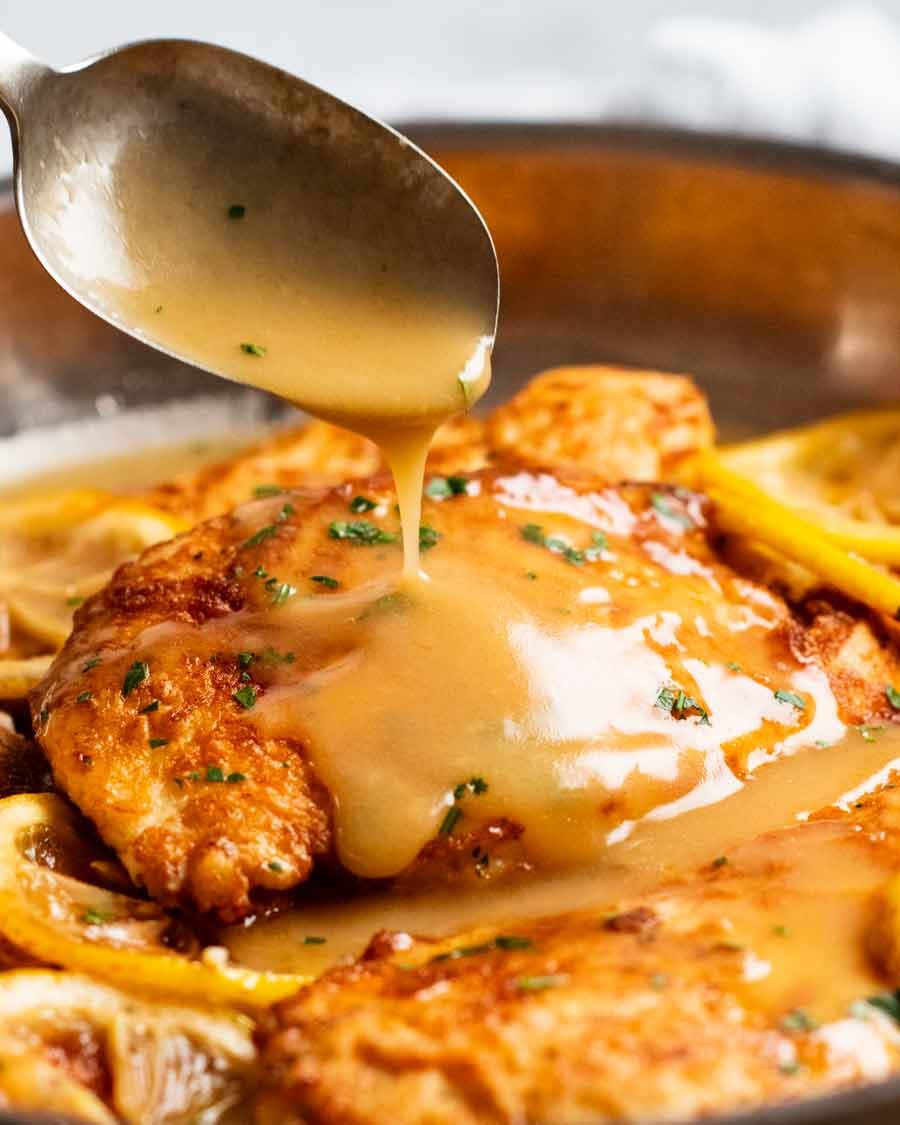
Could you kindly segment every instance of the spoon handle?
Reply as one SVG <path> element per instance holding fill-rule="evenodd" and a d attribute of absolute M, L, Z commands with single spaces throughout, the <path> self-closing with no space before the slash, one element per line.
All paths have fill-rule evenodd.
<path fill-rule="evenodd" d="M 48 72 L 49 68 L 9 37 L 0 31 L 0 108 L 6 113 L 14 133 L 18 125 L 25 99 L 29 89 L 38 78 Z"/>

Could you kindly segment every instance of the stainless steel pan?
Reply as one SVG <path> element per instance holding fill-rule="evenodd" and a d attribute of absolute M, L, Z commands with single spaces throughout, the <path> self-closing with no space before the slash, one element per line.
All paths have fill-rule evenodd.
<path fill-rule="evenodd" d="M 601 360 L 692 372 L 709 394 L 722 431 L 733 434 L 763 431 L 855 406 L 900 399 L 900 166 L 779 144 L 616 126 L 484 126 L 421 127 L 407 130 L 471 193 L 493 232 L 501 264 L 502 303 L 492 399 L 505 398 L 536 369 L 552 364 Z M 90 417 L 113 401 L 122 407 L 225 391 L 223 384 L 144 348 L 85 312 L 47 279 L 24 245 L 11 209 L 11 198 L 0 189 L 0 436 L 39 424 Z M 817 1100 L 729 1119 L 731 1125 L 899 1125 L 900 1079 Z"/>

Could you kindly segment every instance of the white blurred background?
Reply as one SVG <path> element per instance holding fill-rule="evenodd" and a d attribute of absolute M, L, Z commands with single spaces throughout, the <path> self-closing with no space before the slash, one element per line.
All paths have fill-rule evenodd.
<path fill-rule="evenodd" d="M 451 0 L 157 0 L 0 0 L 0 28 L 49 61 L 62 65 L 112 45 L 143 37 L 180 36 L 213 40 L 274 62 L 395 123 L 420 118 L 515 119 L 638 119 L 804 140 L 900 159 L 900 0 L 825 2 L 821 0 Z M 9 171 L 11 159 L 7 137 L 0 131 L 0 176 Z"/>

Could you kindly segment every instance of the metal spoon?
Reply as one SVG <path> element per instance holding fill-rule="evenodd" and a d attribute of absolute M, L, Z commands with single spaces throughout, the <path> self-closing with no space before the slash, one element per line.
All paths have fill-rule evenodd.
<path fill-rule="evenodd" d="M 165 40 L 136 43 L 62 70 L 51 69 L 0 33 L 0 102 L 12 130 L 15 155 L 15 199 L 24 232 L 39 260 L 58 283 L 94 313 L 161 350 L 220 374 L 253 382 L 266 365 L 257 360 L 251 377 L 234 367 L 254 360 L 237 356 L 238 340 L 248 340 L 246 323 L 234 324 L 228 359 L 192 348 L 171 329 L 167 317 L 152 318 L 145 305 L 109 299 L 110 291 L 151 292 L 162 255 L 168 272 L 186 276 L 208 250 L 215 258 L 214 276 L 245 296 L 218 318 L 234 319 L 254 302 L 253 270 L 275 261 L 284 277 L 302 266 L 314 286 L 333 284 L 355 270 L 360 293 L 379 282 L 372 271 L 392 272 L 394 287 L 424 282 L 428 293 L 463 309 L 485 339 L 494 338 L 498 303 L 498 270 L 493 244 L 483 220 L 465 194 L 432 160 L 396 131 L 288 73 L 231 50 L 200 42 Z M 201 320 L 208 311 L 204 293 L 182 284 L 184 303 Z M 416 269 L 404 273 L 404 262 L 415 260 Z M 255 311 L 262 324 L 268 306 Z"/>

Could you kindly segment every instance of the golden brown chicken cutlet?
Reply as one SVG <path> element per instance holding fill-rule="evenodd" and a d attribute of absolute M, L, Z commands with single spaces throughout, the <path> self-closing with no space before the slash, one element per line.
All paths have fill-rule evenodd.
<path fill-rule="evenodd" d="M 389 483 L 382 477 L 366 484 L 263 498 L 155 548 L 119 570 L 106 588 L 77 612 L 74 632 L 32 700 L 36 730 L 58 784 L 94 823 L 136 880 L 164 903 L 186 903 L 232 920 L 250 912 L 254 889 L 285 890 L 307 879 L 314 861 L 334 858 L 331 797 L 315 773 L 303 728 L 276 738 L 252 721 L 272 686 L 302 682 L 356 649 L 354 625 L 295 651 L 291 624 L 294 601 L 335 596 L 321 576 L 345 591 L 396 572 L 400 557 L 398 520 Z M 769 700 L 786 678 L 800 673 L 823 688 L 822 714 L 839 705 L 845 722 L 864 723 L 890 712 L 887 702 L 855 688 L 843 669 L 844 648 L 833 639 L 816 649 L 816 624 L 804 625 L 781 600 L 718 561 L 701 496 L 637 484 L 613 488 L 562 475 L 486 472 L 468 477 L 466 491 L 450 499 L 427 497 L 422 520 L 434 535 L 433 560 L 474 560 L 508 590 L 533 590 L 527 576 L 540 573 L 553 582 L 564 613 L 585 612 L 583 592 L 602 577 L 609 591 L 607 603 L 590 607 L 591 621 L 640 631 L 648 648 L 663 655 L 673 682 L 687 684 L 693 724 L 707 722 L 709 746 L 718 753 L 717 722 L 729 723 L 728 764 L 739 776 L 760 739 L 775 747 L 816 719 L 816 709 L 770 702 L 762 727 L 734 728 L 730 706 L 697 688 L 697 664 L 729 661 L 737 635 L 753 647 L 754 667 L 744 669 L 745 689 Z M 616 565 L 585 555 L 581 565 L 533 540 L 534 519 L 565 518 L 573 535 L 588 533 L 570 513 L 580 503 L 606 522 L 605 536 Z M 687 792 L 697 778 L 689 771 L 673 783 L 635 775 L 634 784 L 612 792 L 597 815 L 609 830 Z M 659 723 L 658 683 L 652 680 L 634 705 L 649 722 Z M 872 638 L 872 656 L 885 676 L 896 671 L 895 655 Z M 501 832 L 515 854 L 528 840 L 509 824 Z M 670 638 L 673 607 L 682 608 L 682 632 Z M 353 519 L 359 495 L 366 499 L 368 520 Z M 422 856 L 431 865 L 446 840 Z M 482 831 L 485 824 L 467 820 L 466 829 Z M 859 622 L 847 641 L 858 647 Z"/>
<path fill-rule="evenodd" d="M 257 1110 L 260 1124 L 338 1125 L 484 1123 L 680 1120 L 795 1099 L 885 1076 L 900 1063 L 900 1040 L 889 1012 L 898 966 L 878 954 L 900 942 L 896 917 L 882 934 L 874 907 L 900 856 L 900 797 L 889 787 L 843 809 L 826 808 L 804 824 L 752 838 L 683 880 L 638 899 L 595 910 L 483 928 L 436 942 L 401 934 L 381 934 L 359 960 L 333 969 L 265 1017 L 260 1034 L 263 1085 Z"/>

